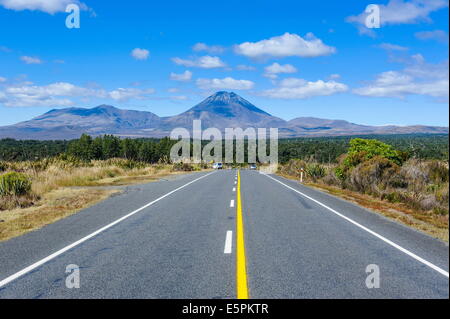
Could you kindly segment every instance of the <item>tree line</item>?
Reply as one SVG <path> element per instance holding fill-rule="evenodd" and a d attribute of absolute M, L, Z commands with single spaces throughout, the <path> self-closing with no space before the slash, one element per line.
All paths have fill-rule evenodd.
<path fill-rule="evenodd" d="M 171 148 L 176 142 L 166 137 L 161 139 L 149 138 L 121 138 L 111 135 L 106 135 L 95 137 L 84 134 L 78 139 L 69 141 L 41 141 L 5 139 L 0 140 L 0 161 L 14 161 L 37 160 L 56 156 L 60 154 L 69 154 L 84 160 L 98 159 L 98 160 L 118 157 L 151 163 L 155 163 L 162 160 L 168 160 Z M 448 160 L 448 135 L 411 134 L 407 135 L 378 135 L 306 138 L 279 139 L 279 163 L 285 163 L 294 158 L 309 160 L 321 163 L 335 163 L 337 158 L 348 151 L 350 141 L 358 137 L 372 139 L 376 139 L 392 146 L 396 149 L 405 153 L 408 158 L 431 159 Z M 207 144 L 207 141 L 203 141 L 203 145 Z"/>

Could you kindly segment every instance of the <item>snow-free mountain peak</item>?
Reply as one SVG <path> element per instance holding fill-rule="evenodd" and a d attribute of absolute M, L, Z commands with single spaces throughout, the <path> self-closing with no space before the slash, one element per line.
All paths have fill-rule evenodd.
<path fill-rule="evenodd" d="M 202 128 L 216 128 L 223 132 L 227 128 L 279 128 L 279 137 L 322 136 L 380 134 L 436 133 L 448 134 L 448 128 L 444 127 L 418 126 L 374 126 L 360 125 L 341 120 L 331 120 L 308 117 L 299 117 L 288 122 L 272 115 L 260 109 L 234 92 L 220 91 L 208 97 L 190 109 L 178 115 L 166 117 L 160 117 L 153 113 L 147 111 L 127 110 L 108 105 L 102 105 L 92 108 L 83 108 L 75 107 L 52 110 L 30 120 L 12 125 L 0 127 L 0 138 L 33 139 L 71 139 L 78 138 L 83 132 L 92 135 L 113 134 L 124 137 L 158 137 L 169 136 L 173 128 L 185 128 L 191 131 L 194 120 L 201 120 Z"/>

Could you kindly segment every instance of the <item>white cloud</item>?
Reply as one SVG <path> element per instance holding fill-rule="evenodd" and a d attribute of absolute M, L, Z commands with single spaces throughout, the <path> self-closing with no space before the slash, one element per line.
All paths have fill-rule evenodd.
<path fill-rule="evenodd" d="M 314 82 L 296 78 L 288 78 L 281 81 L 276 88 L 263 91 L 261 95 L 271 98 L 288 99 L 304 99 L 316 96 L 326 96 L 347 91 L 348 89 L 347 85 L 332 80 L 328 81 L 319 80 Z"/>
<path fill-rule="evenodd" d="M 199 88 L 207 90 L 214 89 L 218 89 L 241 90 L 246 90 L 254 88 L 254 82 L 247 80 L 240 80 L 234 79 L 230 77 L 225 77 L 227 78 L 219 79 L 218 78 L 208 79 L 202 78 L 197 80 L 196 83 Z"/>
<path fill-rule="evenodd" d="M 88 9 L 86 5 L 77 0 L 0 0 L 0 5 L 7 9 L 18 11 L 26 10 L 41 11 L 51 14 L 58 12 L 64 12 L 68 4 L 75 4 L 79 5 L 81 9 L 86 10 Z"/>
<path fill-rule="evenodd" d="M 378 74 L 375 80 L 370 82 L 365 86 L 353 90 L 354 93 L 362 96 L 379 97 L 404 98 L 409 95 L 423 95 L 433 97 L 438 102 L 447 102 L 449 97 L 449 73 L 448 60 L 439 64 L 430 64 L 426 63 L 421 55 L 416 55 L 412 57 L 412 62 L 400 71 L 389 71 Z"/>
<path fill-rule="evenodd" d="M 176 88 L 170 88 L 166 90 L 170 93 L 176 93 L 180 91 L 180 89 Z"/>
<path fill-rule="evenodd" d="M 205 51 L 211 54 L 219 54 L 224 52 L 225 48 L 221 46 L 217 45 L 208 45 L 204 43 L 197 43 L 193 46 L 193 50 L 197 52 L 201 51 Z"/>
<path fill-rule="evenodd" d="M 42 60 L 37 57 L 23 56 L 21 56 L 20 59 L 21 60 L 25 63 L 28 64 L 42 64 L 43 62 Z"/>
<path fill-rule="evenodd" d="M 407 51 L 408 49 L 409 48 L 405 47 L 399 45 L 388 43 L 383 43 L 379 45 L 378 46 L 378 47 L 388 51 Z"/>
<path fill-rule="evenodd" d="M 108 92 L 108 96 L 113 99 L 117 101 L 127 101 L 131 99 L 136 99 L 143 100 L 148 98 L 148 96 L 147 95 L 155 93 L 155 90 L 150 88 L 151 89 L 146 89 L 126 88 L 118 88 L 118 89 Z"/>
<path fill-rule="evenodd" d="M 293 65 L 289 64 L 281 65 L 277 63 L 273 63 L 272 65 L 265 67 L 265 71 L 264 76 L 272 79 L 276 79 L 277 78 L 277 74 L 284 73 L 284 74 L 295 73 L 297 72 L 297 70 Z"/>
<path fill-rule="evenodd" d="M 433 31 L 423 31 L 415 33 L 415 37 L 421 40 L 435 40 L 439 42 L 446 43 L 448 42 L 448 33 L 442 30 L 435 30 Z"/>
<path fill-rule="evenodd" d="M 431 22 L 429 15 L 432 12 L 444 8 L 448 6 L 448 0 L 413 0 L 409 1 L 397 0 L 390 0 L 387 5 L 378 5 L 380 9 L 380 22 L 381 26 L 385 25 L 406 24 L 418 23 L 423 21 L 427 22 Z M 365 21 L 368 14 L 369 13 L 363 12 L 358 15 L 347 17 L 346 21 L 357 25 L 361 34 L 373 34 L 374 29 L 370 29 L 365 26 Z"/>
<path fill-rule="evenodd" d="M 253 66 L 240 64 L 241 65 L 237 65 L 236 69 L 242 71 L 253 71 L 257 69 L 254 67 Z"/>
<path fill-rule="evenodd" d="M 139 60 L 144 60 L 148 59 L 150 53 L 148 50 L 139 48 L 136 48 L 132 50 L 131 55 L 134 59 Z"/>
<path fill-rule="evenodd" d="M 335 53 L 336 48 L 325 45 L 321 40 L 317 38 L 311 33 L 309 33 L 303 38 L 296 34 L 286 33 L 285 34 L 256 42 L 246 42 L 234 46 L 235 53 L 246 56 L 250 58 L 261 58 L 298 56 L 301 57 L 314 57 L 328 55 Z"/>
<path fill-rule="evenodd" d="M 0 75 L 0 83 L 3 83 L 7 81 L 7 80 L 5 77 L 1 77 Z"/>
<path fill-rule="evenodd" d="M 208 69 L 213 68 L 221 68 L 226 66 L 226 65 L 219 57 L 211 56 L 204 56 L 194 59 L 182 59 L 177 57 L 173 58 L 172 59 L 172 60 L 175 64 L 180 65 L 187 67 L 196 67 Z"/>
<path fill-rule="evenodd" d="M 2 103 L 6 106 L 15 107 L 42 106 L 66 106 L 74 104 L 70 99 L 60 97 L 73 97 L 78 96 L 83 97 L 102 96 L 105 94 L 94 90 L 88 89 L 76 86 L 72 84 L 64 82 L 59 82 L 44 86 L 29 85 L 13 86 L 8 87 L 2 92 L 5 96 Z"/>
<path fill-rule="evenodd" d="M 192 78 L 193 73 L 191 71 L 187 70 L 185 72 L 180 74 L 172 73 L 170 75 L 170 79 L 172 80 L 186 82 L 190 81 Z"/>
<path fill-rule="evenodd" d="M 1 103 L 6 106 L 11 107 L 22 107 L 45 106 L 51 107 L 60 106 L 67 106 L 75 104 L 70 98 L 89 98 L 112 99 L 118 101 L 125 101 L 131 99 L 146 99 L 148 95 L 154 93 L 154 89 L 119 88 L 111 91 L 107 91 L 100 88 L 89 88 L 77 86 L 73 84 L 65 82 L 59 82 L 41 86 L 28 84 L 24 84 L 6 87 L 0 94 L 2 97 Z"/>

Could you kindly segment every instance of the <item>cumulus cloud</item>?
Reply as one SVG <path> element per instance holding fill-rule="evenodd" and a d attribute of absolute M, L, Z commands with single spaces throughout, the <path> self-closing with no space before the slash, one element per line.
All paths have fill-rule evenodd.
<path fill-rule="evenodd" d="M 225 48 L 219 45 L 208 45 L 204 43 L 196 43 L 193 47 L 192 49 L 197 52 L 202 51 L 209 52 L 207 53 L 214 54 L 219 54 L 224 52 L 225 50 Z"/>
<path fill-rule="evenodd" d="M 50 14 L 54 14 L 58 12 L 64 12 L 68 4 L 75 4 L 79 5 L 81 9 L 86 10 L 89 8 L 84 4 L 77 0 L 0 0 L 0 5 L 7 9 L 18 11 L 26 10 L 39 11 L 45 12 Z"/>
<path fill-rule="evenodd" d="M 415 55 L 405 68 L 399 71 L 388 71 L 378 74 L 375 79 L 364 86 L 353 90 L 354 93 L 362 96 L 375 97 L 385 97 L 398 98 L 402 99 L 409 95 L 423 95 L 432 97 L 438 102 L 447 102 L 449 97 L 449 71 L 448 60 L 438 64 L 427 64 L 421 55 Z"/>
<path fill-rule="evenodd" d="M 413 0 L 409 1 L 397 0 L 391 0 L 385 5 L 378 5 L 380 9 L 380 22 L 381 26 L 387 25 L 404 24 L 410 24 L 424 21 L 427 22 L 431 22 L 430 13 L 446 7 L 448 6 L 448 0 Z M 346 21 L 357 25 L 361 34 L 367 34 L 371 35 L 374 29 L 370 29 L 365 26 L 365 22 L 368 15 L 365 11 L 357 15 L 347 17 Z"/>
<path fill-rule="evenodd" d="M 27 64 L 42 64 L 43 62 L 40 58 L 36 57 L 24 56 L 22 56 L 21 55 L 20 60 Z"/>
<path fill-rule="evenodd" d="M 263 91 L 261 95 L 271 98 L 286 99 L 304 99 L 316 96 L 326 96 L 347 91 L 348 89 L 347 85 L 332 80 L 328 81 L 319 80 L 315 82 L 297 78 L 288 78 L 281 81 L 276 88 Z"/>
<path fill-rule="evenodd" d="M 439 42 L 446 43 L 448 43 L 448 33 L 442 30 L 435 30 L 433 31 L 423 31 L 415 33 L 415 37 L 421 40 L 435 40 Z"/>
<path fill-rule="evenodd" d="M 293 65 L 289 64 L 281 65 L 277 63 L 273 63 L 273 64 L 266 67 L 265 66 L 265 71 L 264 76 L 272 79 L 276 79 L 277 78 L 277 74 L 284 73 L 284 74 L 295 73 L 297 72 L 297 70 Z"/>
<path fill-rule="evenodd" d="M 3 91 L 0 91 L 2 98 L 1 103 L 6 106 L 11 107 L 22 107 L 45 106 L 49 107 L 62 106 L 74 105 L 72 98 L 91 98 L 112 99 L 118 101 L 125 101 L 131 99 L 146 99 L 148 95 L 154 93 L 154 89 L 120 88 L 110 91 L 99 88 L 90 88 L 77 86 L 73 84 L 65 82 L 58 82 L 47 85 L 40 86 L 25 83 L 20 85 L 7 86 Z"/>
<path fill-rule="evenodd" d="M 336 49 L 333 47 L 325 45 L 321 40 L 317 38 L 311 33 L 309 33 L 303 38 L 296 34 L 286 33 L 285 34 L 256 42 L 245 42 L 234 46 L 235 53 L 251 58 L 261 59 L 262 58 L 272 58 L 274 57 L 279 58 L 292 56 L 307 57 L 314 57 L 328 55 L 335 53 Z"/>
<path fill-rule="evenodd" d="M 149 56 L 150 52 L 148 50 L 140 48 L 136 48 L 132 50 L 131 55 L 134 59 L 139 60 L 147 60 Z"/>
<path fill-rule="evenodd" d="M 208 56 L 203 56 L 198 58 L 192 59 L 182 59 L 178 57 L 172 58 L 172 60 L 175 64 L 180 65 L 187 67 L 195 67 L 208 69 L 215 68 L 221 68 L 226 66 L 226 64 L 218 57 L 214 56 L 210 56 L 206 55 Z"/>
<path fill-rule="evenodd" d="M 247 80 L 240 80 L 234 79 L 230 77 L 225 78 L 221 79 L 216 78 L 210 79 L 201 78 L 196 81 L 197 86 L 202 89 L 206 90 L 217 89 L 242 90 L 246 90 L 254 88 L 254 82 Z"/>
<path fill-rule="evenodd" d="M 186 82 L 190 81 L 192 78 L 193 73 L 191 71 L 187 70 L 185 72 L 180 74 L 172 73 L 170 75 L 170 79 L 173 80 L 177 81 Z"/>

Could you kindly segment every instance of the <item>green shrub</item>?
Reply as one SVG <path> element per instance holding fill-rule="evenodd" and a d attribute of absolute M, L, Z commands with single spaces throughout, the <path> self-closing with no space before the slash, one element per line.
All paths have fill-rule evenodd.
<path fill-rule="evenodd" d="M 389 193 L 387 194 L 383 194 L 381 197 L 381 199 L 383 199 L 387 200 L 392 203 L 397 203 L 402 202 L 404 198 L 402 194 L 394 191 L 394 192 Z"/>
<path fill-rule="evenodd" d="M 338 166 L 338 167 L 335 168 L 334 172 L 336 176 L 340 181 L 344 181 L 346 177 L 345 172 L 343 168 Z"/>
<path fill-rule="evenodd" d="M 311 164 L 309 164 L 307 165 L 305 170 L 309 177 L 310 177 L 315 181 L 318 179 L 323 178 L 325 175 L 325 169 L 322 165 L 315 163 Z"/>
<path fill-rule="evenodd" d="M 392 161 L 393 162 L 398 165 L 400 165 L 403 163 L 405 156 L 391 146 L 380 141 L 373 139 L 369 139 L 355 138 L 350 141 L 350 146 L 348 151 L 348 155 L 344 162 L 348 167 L 353 167 L 364 161 L 368 160 L 376 156 L 382 157 Z"/>
<path fill-rule="evenodd" d="M 31 182 L 28 177 L 24 174 L 15 172 L 10 172 L 0 176 L 0 196 L 6 196 L 10 195 L 17 196 L 29 194 L 31 190 Z"/>

